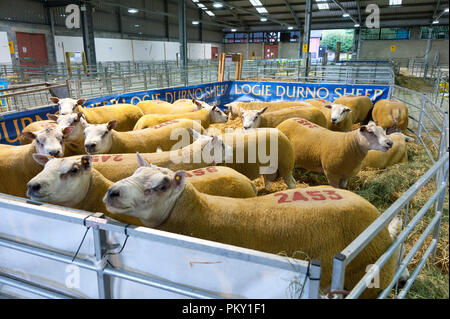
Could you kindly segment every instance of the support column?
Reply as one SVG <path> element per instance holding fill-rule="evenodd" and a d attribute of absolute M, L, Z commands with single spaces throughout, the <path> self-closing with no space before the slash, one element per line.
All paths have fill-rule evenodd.
<path fill-rule="evenodd" d="M 82 26 L 83 42 L 84 50 L 86 57 L 88 65 L 96 65 L 97 61 L 96 60 L 95 46 L 93 26 L 92 11 L 92 7 L 90 3 L 86 3 L 81 6 L 81 14 Z"/>
<path fill-rule="evenodd" d="M 187 66 L 187 45 L 186 24 L 186 7 L 185 0 L 178 0 L 178 12 L 179 32 L 180 54 L 180 58 L 181 66 L 183 67 Z"/>
<path fill-rule="evenodd" d="M 310 35 L 311 24 L 312 6 L 312 0 L 306 0 L 305 15 L 304 31 L 303 38 L 303 45 L 301 46 L 307 45 L 307 49 L 305 53 L 303 49 L 304 74 L 304 78 L 308 76 L 310 59 L 309 58 Z"/>
<path fill-rule="evenodd" d="M 354 28 L 354 35 L 353 50 L 352 59 L 354 60 L 358 60 L 359 58 L 360 43 L 361 37 L 361 30 L 360 28 L 356 28 L 355 30 Z"/>
<path fill-rule="evenodd" d="M 204 10 L 200 9 L 198 11 L 199 28 L 199 39 L 200 43 L 203 43 L 203 32 L 202 15 L 202 11 Z"/>
<path fill-rule="evenodd" d="M 429 66 L 429 63 L 428 58 L 431 46 L 432 32 L 433 28 L 430 26 L 428 29 L 429 32 L 427 42 L 425 54 L 424 59 L 424 73 L 423 78 L 425 79 L 427 75 Z"/>
<path fill-rule="evenodd" d="M 55 37 L 54 17 L 52 13 L 51 8 L 47 6 L 46 9 L 47 18 L 50 25 L 50 39 L 49 39 L 52 52 L 52 54 L 54 57 L 54 62 L 56 65 L 57 61 L 56 56 Z M 49 64 L 53 64 L 53 62 L 48 61 L 51 63 Z"/>
<path fill-rule="evenodd" d="M 165 34 L 165 38 L 168 40 L 166 41 L 170 41 L 169 28 L 169 18 L 168 16 L 164 16 Z M 168 1 L 163 1 L 164 5 L 164 12 L 167 13 L 168 13 Z"/>

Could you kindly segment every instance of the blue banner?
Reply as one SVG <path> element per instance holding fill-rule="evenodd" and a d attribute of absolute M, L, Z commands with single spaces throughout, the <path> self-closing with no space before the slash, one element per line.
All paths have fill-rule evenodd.
<path fill-rule="evenodd" d="M 287 101 L 304 100 L 312 98 L 318 98 L 332 101 L 345 94 L 350 94 L 370 97 L 374 103 L 380 99 L 384 99 L 388 97 L 389 86 L 377 85 L 352 85 L 309 83 L 285 82 L 232 81 L 225 81 L 185 87 L 177 87 L 118 94 L 113 94 L 101 97 L 89 99 L 85 102 L 84 107 L 95 107 L 119 103 L 127 103 L 136 104 L 141 101 L 150 100 L 163 100 L 171 103 L 179 99 L 195 99 L 204 101 L 210 104 L 216 104 L 222 108 L 228 103 L 236 101 L 244 102 L 255 101 Z M 19 135 L 23 128 L 32 122 L 47 119 L 46 113 L 54 113 L 58 110 L 56 105 L 0 116 L 0 144 L 19 144 Z"/>

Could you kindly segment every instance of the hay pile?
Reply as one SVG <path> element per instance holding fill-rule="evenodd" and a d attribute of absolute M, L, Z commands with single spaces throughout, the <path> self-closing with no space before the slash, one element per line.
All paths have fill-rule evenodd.
<path fill-rule="evenodd" d="M 405 74 L 398 74 L 395 79 L 395 84 L 415 91 L 422 92 L 431 92 L 433 88 L 432 81 L 428 80 L 424 80 L 423 78 L 418 77 Z"/>

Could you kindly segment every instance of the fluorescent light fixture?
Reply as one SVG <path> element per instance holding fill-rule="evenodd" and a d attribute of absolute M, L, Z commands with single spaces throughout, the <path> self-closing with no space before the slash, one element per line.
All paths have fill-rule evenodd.
<path fill-rule="evenodd" d="M 212 12 L 208 10 L 204 10 L 206 11 L 204 12 L 210 16 L 214 16 L 216 15 Z"/>
<path fill-rule="evenodd" d="M 347 13 L 345 13 L 344 12 L 343 17 L 349 17 L 351 16 Z"/>
<path fill-rule="evenodd" d="M 250 2 L 253 6 L 257 7 L 255 6 L 262 6 L 262 3 L 258 0 L 250 0 Z"/>
<path fill-rule="evenodd" d="M 293 26 L 289 26 L 288 29 L 289 30 L 293 30 Z"/>
<path fill-rule="evenodd" d="M 268 19 L 265 17 L 261 17 L 263 18 L 260 18 L 261 23 L 262 22 L 266 22 Z"/>
<path fill-rule="evenodd" d="M 214 2 L 216 3 L 213 3 L 213 7 L 216 8 L 222 8 L 223 6 L 223 4 L 218 2 Z"/>
<path fill-rule="evenodd" d="M 360 24 L 356 23 L 358 24 L 354 24 L 354 27 L 360 27 Z"/>
<path fill-rule="evenodd" d="M 233 29 L 232 27 L 231 32 L 236 32 L 238 30 L 234 28 Z"/>
<path fill-rule="evenodd" d="M 142 35 L 142 32 L 137 33 L 140 35 Z"/>
<path fill-rule="evenodd" d="M 197 3 L 200 1 L 198 0 L 192 0 L 192 2 Z"/>
<path fill-rule="evenodd" d="M 437 20 L 435 20 L 431 23 L 434 24 L 439 24 L 439 21 Z"/>
<path fill-rule="evenodd" d="M 139 10 L 135 8 L 128 8 L 128 13 L 130 13 L 134 14 L 139 12 Z"/>
<path fill-rule="evenodd" d="M 136 28 L 140 26 L 139 24 L 135 24 L 134 27 L 136 27 Z"/>
<path fill-rule="evenodd" d="M 402 0 L 389 0 L 389 5 L 391 6 L 400 5 L 402 4 Z"/>
<path fill-rule="evenodd" d="M 203 3 L 198 3 L 197 6 L 201 8 L 206 8 L 205 5 L 201 4 Z"/>
<path fill-rule="evenodd" d="M 448 7 L 444 9 L 444 12 L 448 13 L 449 12 L 449 8 Z"/>
<path fill-rule="evenodd" d="M 198 25 L 199 23 L 199 21 L 192 21 L 193 26 L 194 25 Z"/>
<path fill-rule="evenodd" d="M 255 8 L 258 12 L 259 13 L 268 13 L 268 11 L 263 7 L 255 7 Z"/>
<path fill-rule="evenodd" d="M 317 3 L 318 9 L 321 10 L 327 10 L 329 9 L 329 5 L 326 3 Z"/>

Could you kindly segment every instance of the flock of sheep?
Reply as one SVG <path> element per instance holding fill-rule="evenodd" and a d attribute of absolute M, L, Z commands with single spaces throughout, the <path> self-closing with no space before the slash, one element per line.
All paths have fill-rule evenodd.
<path fill-rule="evenodd" d="M 404 134 L 408 125 L 408 110 L 404 103 L 390 99 L 379 100 L 374 106 L 368 97 L 345 95 L 332 102 L 320 99 L 286 102 L 235 102 L 228 104 L 228 114 L 218 108 L 201 101 L 182 99 L 172 104 L 164 101 L 144 101 L 137 104 L 119 104 L 94 108 L 83 108 L 84 100 L 51 98 L 59 107 L 59 115 L 49 115 L 49 120 L 32 123 L 22 130 L 21 146 L 0 145 L 0 192 L 73 208 L 102 213 L 109 217 L 128 224 L 150 227 L 181 234 L 272 253 L 284 252 L 290 256 L 299 250 L 322 262 L 321 287 L 325 290 L 330 288 L 333 255 L 342 250 L 380 215 L 379 211 L 365 199 L 345 189 L 349 179 L 363 167 L 383 168 L 407 160 L 405 141 L 413 140 Z M 365 273 L 367 266 L 374 263 L 392 242 L 398 220 L 394 220 L 389 227 L 380 232 L 372 241 L 346 268 L 345 289 L 351 289 Z M 326 174 L 329 185 L 297 189 L 293 173 L 295 167 Z M 258 197 L 253 180 L 262 175 L 268 189 L 271 182 L 281 177 L 290 189 Z M 366 290 L 364 297 L 374 297 L 392 280 L 395 264 L 394 256 L 380 271 L 380 287 Z M 210 125 L 224 125 L 236 116 L 242 119 L 243 129 L 222 134 L 208 134 Z M 264 146 L 277 154 L 277 162 L 270 172 L 264 170 L 266 163 L 258 158 L 252 160 L 251 151 L 257 152 Z M 206 149 L 221 155 L 221 160 L 208 161 L 203 158 L 192 160 Z M 175 129 L 184 129 L 189 133 L 187 139 L 170 139 Z M 269 141 L 276 138 L 276 150 L 262 143 Z M 237 154 L 244 154 L 240 161 L 236 160 Z"/>

